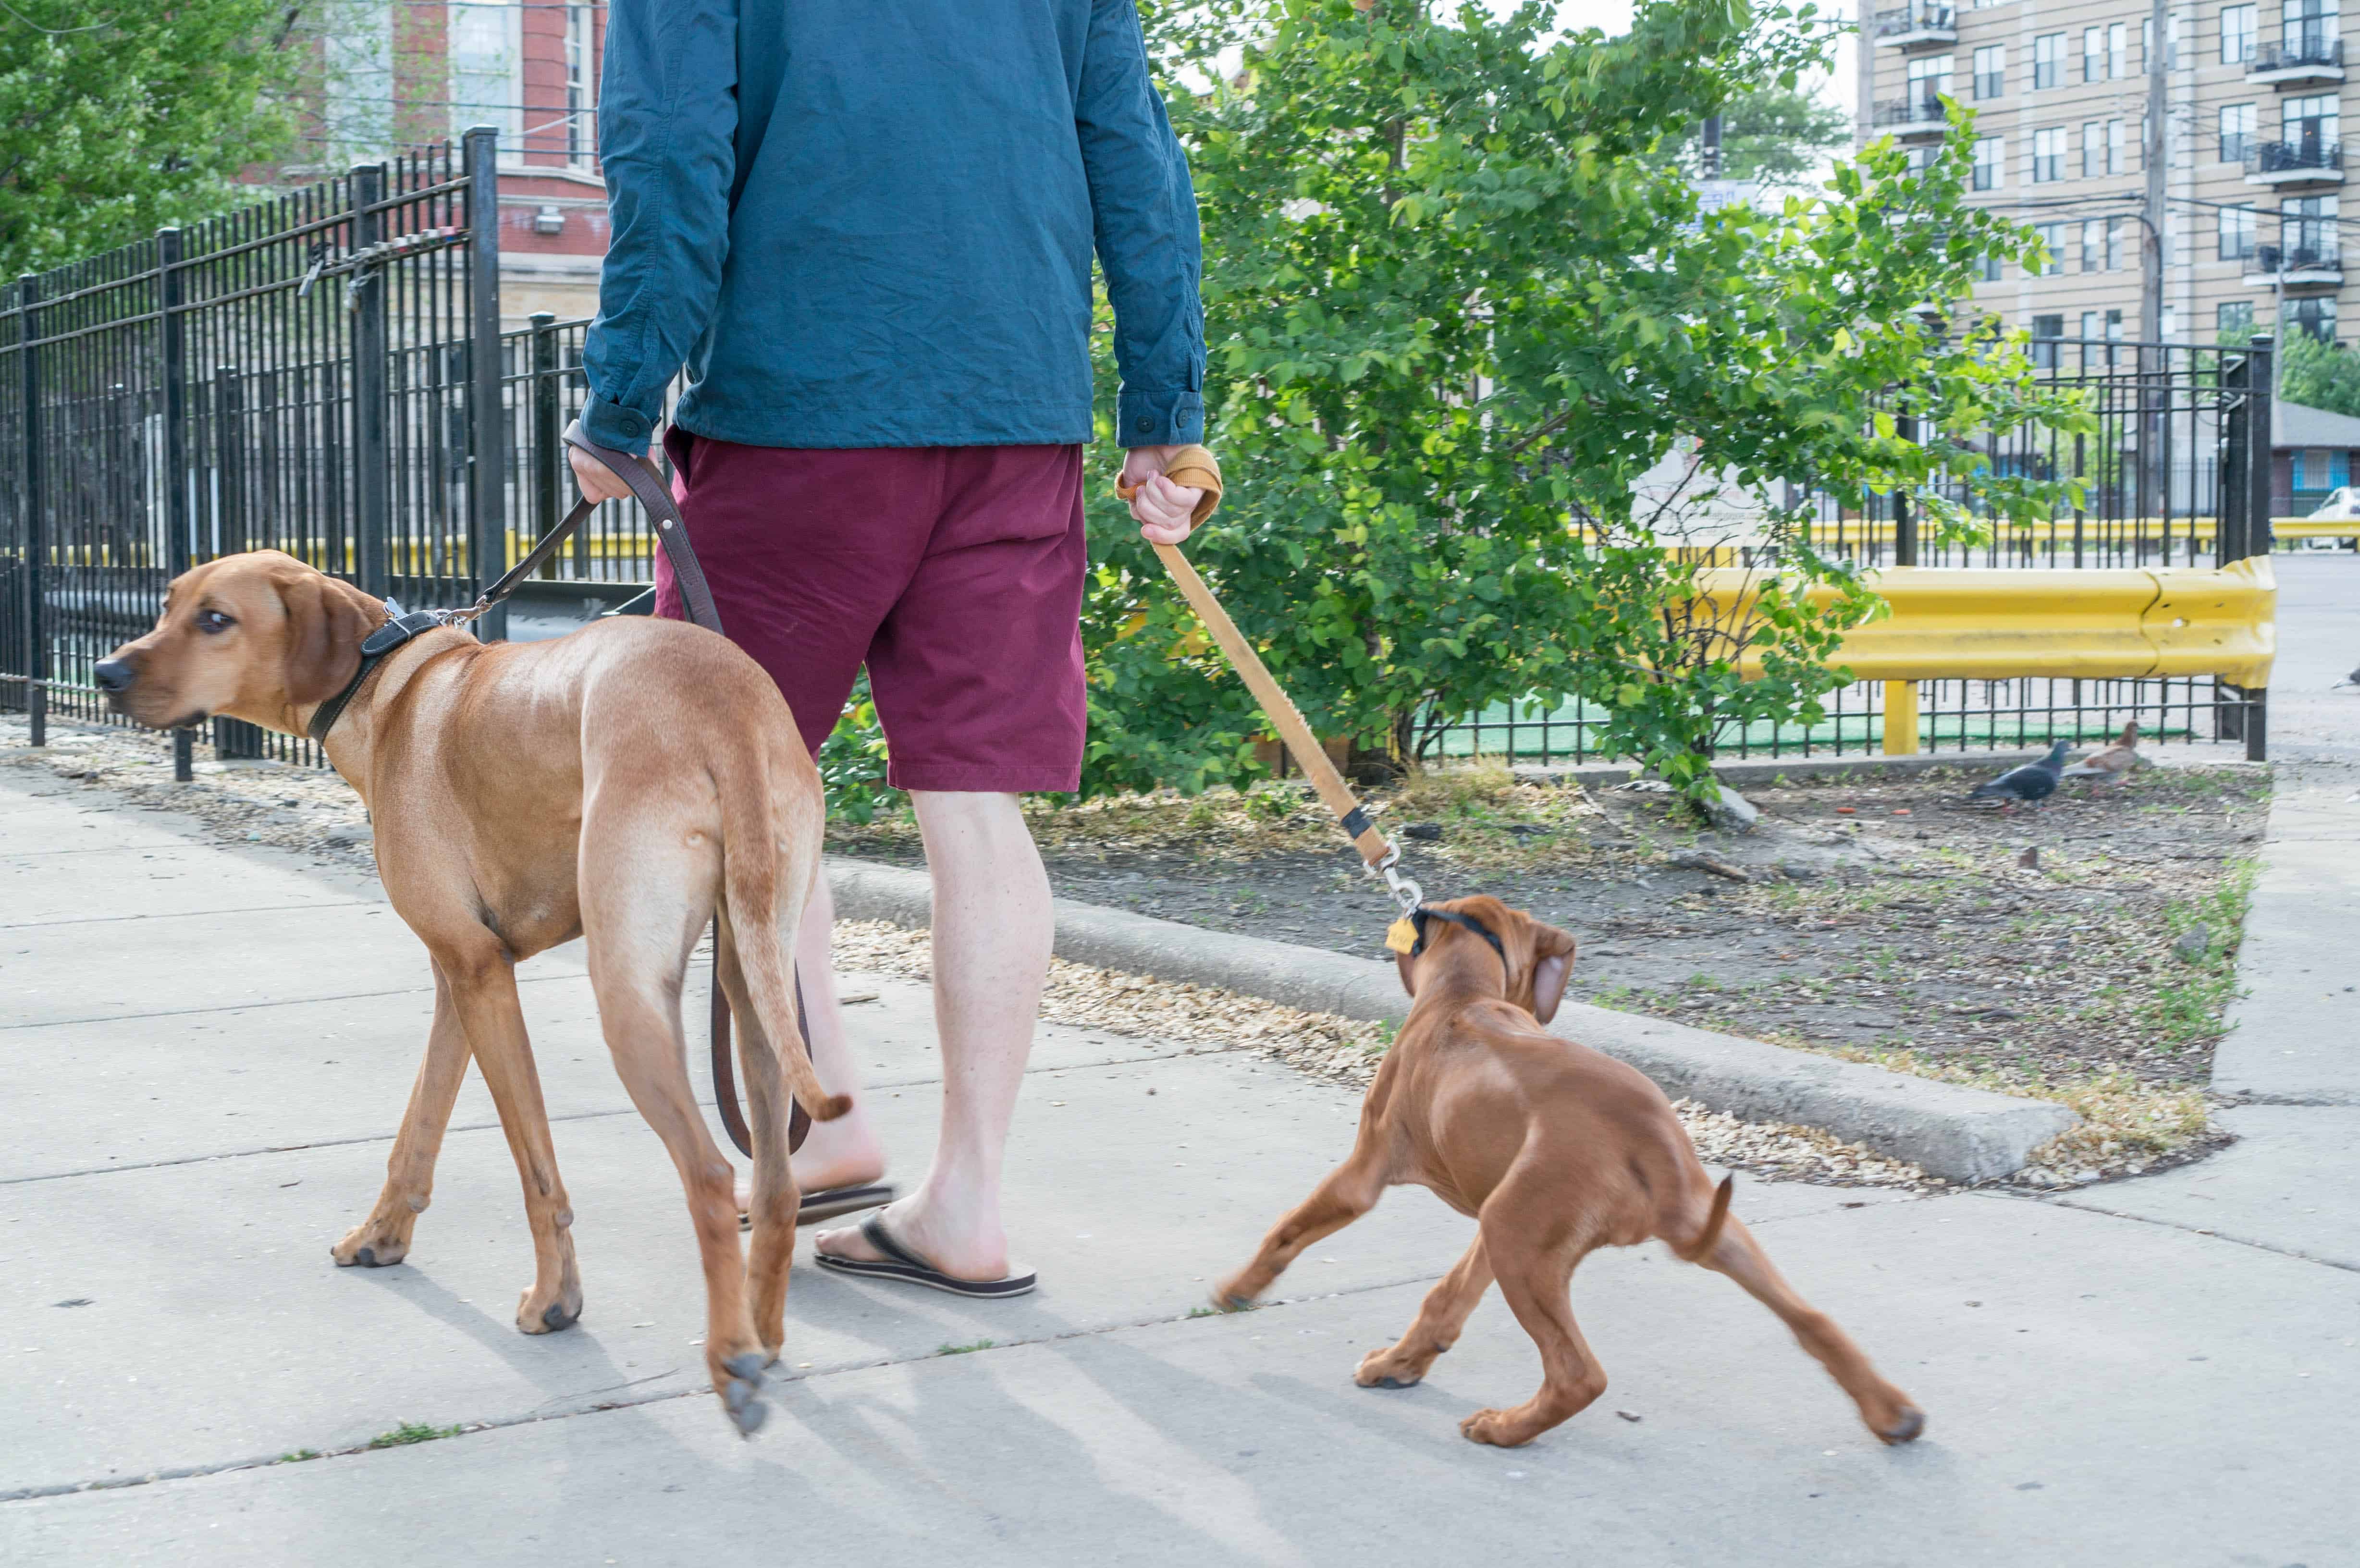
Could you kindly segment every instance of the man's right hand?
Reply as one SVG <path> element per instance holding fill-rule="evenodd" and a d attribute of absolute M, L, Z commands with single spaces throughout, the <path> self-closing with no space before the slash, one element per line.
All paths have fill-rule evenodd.
<path fill-rule="evenodd" d="M 581 449 L 569 444 L 566 450 L 571 467 L 582 495 L 595 501 L 604 502 L 627 499 L 633 494 L 623 478 L 602 462 Z M 653 449 L 651 445 L 648 455 L 653 460 Z"/>

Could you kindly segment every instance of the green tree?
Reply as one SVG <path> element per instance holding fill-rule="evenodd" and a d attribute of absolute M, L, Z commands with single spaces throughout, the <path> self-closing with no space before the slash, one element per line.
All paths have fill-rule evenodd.
<path fill-rule="evenodd" d="M 1736 94 L 1722 111 L 1723 172 L 1728 179 L 1753 181 L 1771 190 L 1798 189 L 1808 185 L 1833 154 L 1851 144 L 1852 128 L 1851 116 L 1806 88 L 1773 85 Z"/>
<path fill-rule="evenodd" d="M 291 79 L 293 55 L 283 47 L 300 8 L 279 0 L 8 0 L 0 8 L 0 278 L 121 245 L 162 225 L 216 212 L 232 201 L 231 180 L 244 166 L 277 155 L 290 134 L 282 90 Z"/>
<path fill-rule="evenodd" d="M 2045 493 L 2032 479 L 1993 477 L 1963 438 L 2071 411 L 2040 401 L 2020 353 L 1969 322 L 1946 332 L 1920 309 L 1968 296 L 1975 257 L 2025 255 L 2030 233 L 1961 199 L 1970 172 L 1964 128 L 1921 174 L 1888 145 L 1837 167 L 1828 193 L 1699 217 L 1689 180 L 1659 154 L 1717 108 L 1825 66 L 1812 10 L 1758 13 L 1740 0 L 1664 0 L 1643 5 L 1627 38 L 1553 37 L 1546 7 L 1432 18 L 1409 0 L 1233 0 L 1226 10 L 1172 8 L 1151 31 L 1172 81 L 1206 80 L 1218 43 L 1246 41 L 1244 73 L 1174 108 L 1196 175 L 1207 244 L 1208 442 L 1224 460 L 1229 500 L 1190 552 L 1322 733 L 1383 738 L 1408 758 L 1431 750 L 1437 723 L 1500 702 L 1581 700 L 1611 713 L 1605 744 L 1704 795 L 1715 740 L 1735 723 L 1818 717 L 1838 637 L 1876 604 L 1852 568 L 1816 554 L 1796 495 L 1814 485 L 1847 506 L 1906 489 L 1935 528 L 1963 528 L 1961 488 L 2001 517 L 2024 513 Z M 1250 778 L 1260 719 L 1109 497 L 1093 496 L 1096 579 L 1084 613 L 1093 710 L 1086 789 L 1196 788 Z M 1699 576 L 1730 534 L 1749 536 L 1767 570 L 1743 586 Z M 1921 439 L 1904 440 L 1885 400 L 1906 383 Z"/>
<path fill-rule="evenodd" d="M 2284 355 L 2279 393 L 2286 400 L 2344 415 L 2360 417 L 2360 355 L 2335 343 L 2299 330 L 2286 334 L 2278 351 Z"/>

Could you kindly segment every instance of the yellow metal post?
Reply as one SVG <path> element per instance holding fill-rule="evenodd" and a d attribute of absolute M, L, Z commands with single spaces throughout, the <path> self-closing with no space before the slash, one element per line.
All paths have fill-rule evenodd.
<path fill-rule="evenodd" d="M 1919 718 L 1918 684 L 1913 679 L 1884 681 L 1884 714 L 1883 752 L 1888 756 L 1912 756 L 1919 752 Z"/>

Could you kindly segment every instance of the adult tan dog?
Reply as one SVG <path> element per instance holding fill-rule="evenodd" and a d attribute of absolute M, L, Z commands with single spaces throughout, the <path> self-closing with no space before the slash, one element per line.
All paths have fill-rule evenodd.
<path fill-rule="evenodd" d="M 521 1178 L 537 1267 L 516 1319 L 528 1334 L 566 1328 L 583 1309 L 571 1222 L 512 972 L 515 962 L 581 935 L 611 1058 L 631 1097 L 674 1159 L 696 1230 L 708 1296 L 706 1357 L 715 1389 L 742 1432 L 760 1425 L 762 1369 L 778 1356 L 799 1197 L 788 1163 L 789 1090 L 814 1118 L 833 1119 L 850 1103 L 823 1093 L 802 1050 L 783 933 L 795 931 L 819 866 L 824 810 L 820 781 L 774 683 L 726 638 L 682 623 L 619 617 L 552 642 L 486 645 L 456 628 L 429 629 L 381 658 L 353 692 L 324 739 L 327 757 L 369 808 L 379 874 L 391 903 L 429 949 L 436 996 L 427 1050 L 375 1209 L 331 1249 L 339 1266 L 399 1263 L 431 1195 L 434 1161 L 470 1055 L 491 1091 Z M 389 618 L 377 600 L 279 551 L 224 557 L 175 579 L 155 628 L 103 661 L 97 675 L 115 708 L 147 725 L 172 728 L 222 714 L 297 735 L 362 672 L 362 641 Z M 717 971 L 736 1013 L 755 1144 L 750 1264 L 742 1255 L 731 1168 L 709 1135 L 687 1079 L 679 996 L 692 947 L 718 910 Z"/>
<path fill-rule="evenodd" d="M 1776 1313 L 1854 1400 L 1867 1427 L 1887 1443 L 1908 1443 L 1922 1432 L 1925 1418 L 1834 1323 L 1795 1294 L 1728 1208 L 1732 1181 L 1714 1186 L 1662 1091 L 1632 1066 L 1542 1030 L 1560 1002 L 1576 946 L 1570 935 L 1485 896 L 1429 907 L 1421 921 L 1419 955 L 1396 955 L 1414 1006 L 1367 1094 L 1352 1155 L 1270 1231 L 1250 1266 L 1215 1290 L 1214 1304 L 1231 1311 L 1251 1303 L 1303 1250 L 1369 1211 L 1388 1185 L 1421 1184 L 1480 1223 L 1478 1240 L 1431 1292 L 1401 1341 L 1361 1359 L 1355 1378 L 1362 1387 L 1409 1388 L 1452 1345 L 1492 1279 L 1540 1351 L 1546 1374 L 1539 1392 L 1514 1410 L 1481 1410 L 1461 1421 L 1461 1432 L 1477 1443 L 1518 1446 L 1585 1409 L 1607 1384 L 1570 1312 L 1569 1279 L 1590 1249 L 1664 1238 L 1679 1257 L 1728 1275 Z"/>

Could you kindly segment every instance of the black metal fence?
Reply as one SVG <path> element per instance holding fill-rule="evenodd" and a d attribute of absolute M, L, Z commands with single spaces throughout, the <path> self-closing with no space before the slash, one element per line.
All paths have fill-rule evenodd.
<path fill-rule="evenodd" d="M 2048 387 L 2078 394 L 2094 419 L 2095 430 L 2070 436 L 2049 429 L 1986 439 L 1979 454 L 1995 474 L 2080 481 L 2082 505 L 2024 527 L 1984 517 L 1976 540 L 1935 542 L 1920 500 L 1896 494 L 1859 513 L 1821 505 L 1811 536 L 1819 550 L 1871 566 L 2009 568 L 2138 568 L 2223 565 L 2270 550 L 2271 339 L 2258 336 L 2244 346 L 2147 344 L 2104 340 L 2035 339 L 2036 369 Z M 2206 677 L 2130 680 L 1928 681 L 1917 682 L 1917 744 L 1900 751 L 2001 749 L 2111 737 L 2130 719 L 2154 739 L 2241 741 L 2256 759 L 2266 749 L 2266 694 Z M 1535 763 L 1596 759 L 1604 715 L 1576 703 L 1505 703 L 1438 729 L 1440 752 Z M 1886 747 L 1884 682 L 1862 681 L 1831 693 L 1818 724 L 1730 726 L 1717 743 L 1722 756 L 1778 757 L 1876 753 Z M 1734 564 L 1775 568 L 1777 548 L 1740 516 L 1686 536 Z M 1964 482 L 1936 486 L 1948 501 L 1975 509 Z M 1904 435 L 1914 433 L 1906 393 L 1895 404 Z"/>

